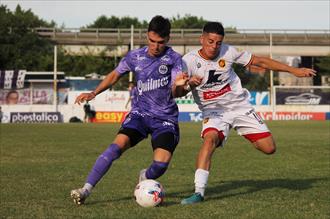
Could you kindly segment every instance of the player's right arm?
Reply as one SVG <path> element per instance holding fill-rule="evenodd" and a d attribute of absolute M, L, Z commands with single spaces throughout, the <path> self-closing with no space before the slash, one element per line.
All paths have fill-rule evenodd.
<path fill-rule="evenodd" d="M 96 96 L 97 95 L 107 89 L 111 86 L 115 84 L 119 79 L 121 75 L 115 70 L 113 70 L 113 71 L 109 73 L 101 83 L 97 86 L 95 90 L 89 93 L 83 93 L 78 96 L 74 102 L 79 104 L 85 101 L 89 101 L 95 98 Z"/>

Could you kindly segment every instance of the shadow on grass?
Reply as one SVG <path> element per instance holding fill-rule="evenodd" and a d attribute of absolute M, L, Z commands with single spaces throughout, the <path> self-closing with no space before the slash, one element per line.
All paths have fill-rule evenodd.
<path fill-rule="evenodd" d="M 209 187 L 206 190 L 206 201 L 217 199 L 222 199 L 249 194 L 266 190 L 277 188 L 282 189 L 286 189 L 296 191 L 306 190 L 312 188 L 314 183 L 325 181 L 329 181 L 330 178 L 325 177 L 323 178 L 297 179 L 279 179 L 257 180 L 243 180 L 223 181 L 219 181 L 218 185 Z M 181 199 L 188 197 L 193 192 L 193 188 L 188 188 L 184 191 L 172 192 L 166 192 L 166 201 L 160 207 L 166 207 L 174 205 L 180 204 Z M 118 202 L 130 200 L 134 200 L 134 197 L 130 196 L 120 197 L 107 200 L 97 200 L 85 203 L 88 205 L 93 205 L 111 202 Z M 178 198 L 180 199 L 178 202 L 172 200 Z M 234 191 L 239 189 L 240 191 Z M 242 189 L 245 191 L 241 191 Z"/>
<path fill-rule="evenodd" d="M 217 199 L 221 199 L 248 194 L 276 188 L 281 189 L 285 189 L 295 191 L 307 190 L 313 187 L 313 184 L 322 181 L 328 181 L 330 178 L 325 177 L 323 178 L 297 179 L 279 179 L 257 180 L 237 180 L 231 181 L 219 182 L 219 185 L 207 188 L 206 192 L 208 197 L 207 200 Z M 239 189 L 240 190 L 245 190 L 241 191 L 234 192 Z"/>

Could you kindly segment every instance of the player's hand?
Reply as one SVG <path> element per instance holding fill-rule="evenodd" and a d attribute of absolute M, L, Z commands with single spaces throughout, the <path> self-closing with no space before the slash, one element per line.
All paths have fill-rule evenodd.
<path fill-rule="evenodd" d="M 81 102 L 82 103 L 86 101 L 89 101 L 95 98 L 95 96 L 96 96 L 94 92 L 89 92 L 91 93 L 83 93 L 78 96 L 75 101 L 75 105 L 77 103 L 79 106 Z"/>
<path fill-rule="evenodd" d="M 201 83 L 203 79 L 202 77 L 194 76 L 193 76 L 189 79 L 188 83 L 192 89 L 196 87 L 201 84 Z"/>
<path fill-rule="evenodd" d="M 177 74 L 175 81 L 175 86 L 183 86 L 187 84 L 189 79 L 189 77 L 187 73 L 180 73 L 182 74 Z"/>
<path fill-rule="evenodd" d="M 292 72 L 296 77 L 309 77 L 316 76 L 316 71 L 312 69 L 308 68 L 296 68 L 298 69 L 294 69 L 296 70 Z"/>

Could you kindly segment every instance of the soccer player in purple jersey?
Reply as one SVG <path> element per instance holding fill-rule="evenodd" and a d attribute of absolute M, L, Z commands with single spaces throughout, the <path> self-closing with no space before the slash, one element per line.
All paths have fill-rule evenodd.
<path fill-rule="evenodd" d="M 174 97 L 181 96 L 184 92 L 185 81 L 182 71 L 182 60 L 180 55 L 167 46 L 169 40 L 171 25 L 169 21 L 161 16 L 156 16 L 150 21 L 147 34 L 148 45 L 142 48 L 130 51 L 120 62 L 118 66 L 111 72 L 106 77 L 97 87 L 93 92 L 80 94 L 77 98 L 75 102 L 79 104 L 85 101 L 90 101 L 97 95 L 107 89 L 118 81 L 122 75 L 130 71 L 134 74 L 136 82 L 137 96 L 130 112 L 124 121 L 117 135 L 112 143 L 98 158 L 89 174 L 83 187 L 71 191 L 71 196 L 74 202 L 79 205 L 84 203 L 85 199 L 89 196 L 92 190 L 109 169 L 114 161 L 120 157 L 124 151 L 134 146 L 144 139 L 150 134 L 153 151 L 153 160 L 150 166 L 140 171 L 139 181 L 146 179 L 156 179 L 164 174 L 168 166 L 175 148 L 179 141 L 178 110 Z"/>

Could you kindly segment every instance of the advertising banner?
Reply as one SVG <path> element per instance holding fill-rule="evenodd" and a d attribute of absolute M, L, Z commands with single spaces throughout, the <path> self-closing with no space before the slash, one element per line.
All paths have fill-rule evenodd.
<path fill-rule="evenodd" d="M 272 112 L 257 112 L 260 117 L 264 120 L 330 120 L 330 113 L 318 112 L 278 112 L 276 113 L 274 119 L 272 116 Z M 180 112 L 179 115 L 179 121 L 182 122 L 200 122 L 203 120 L 202 117 L 202 113 L 200 112 Z"/>
<path fill-rule="evenodd" d="M 266 92 L 261 92 L 251 91 L 250 94 L 251 94 L 250 103 L 253 105 L 269 105 L 269 92 L 265 91 Z"/>
<path fill-rule="evenodd" d="M 322 112 L 278 112 L 275 114 L 275 118 L 272 117 L 272 112 L 258 112 L 262 119 L 267 120 L 326 120 L 326 113 Z"/>
<path fill-rule="evenodd" d="M 1 70 L 0 73 L 0 89 L 19 89 L 24 87 L 24 83 L 26 71 L 24 70 Z"/>
<path fill-rule="evenodd" d="M 198 122 L 202 121 L 202 113 L 200 112 L 180 112 L 179 115 L 179 121 L 182 122 Z"/>
<path fill-rule="evenodd" d="M 305 90 L 300 90 L 292 91 L 294 90 L 287 91 L 277 90 L 276 95 L 276 104 L 279 105 L 329 105 L 330 103 L 330 92 L 325 90 L 317 89 L 313 89 L 312 92 L 309 90 L 303 89 Z"/>
<path fill-rule="evenodd" d="M 10 115 L 10 122 L 13 123 L 58 123 L 63 122 L 61 114 L 58 112 L 11 112 Z"/>
<path fill-rule="evenodd" d="M 53 104 L 53 89 L 41 88 L 33 88 L 32 90 L 30 89 L 5 90 L 1 90 L 0 95 L 0 104 L 17 105 L 15 104 L 22 105 L 30 105 L 31 103 L 31 93 L 32 95 L 32 104 Z M 65 104 L 67 100 L 66 101 L 67 95 L 67 89 L 59 89 L 57 94 L 58 100 L 58 104 Z"/>
<path fill-rule="evenodd" d="M 128 113 L 129 112 L 96 112 L 96 115 L 94 119 L 93 118 L 93 122 L 100 123 L 119 123 L 123 122 L 125 118 Z"/>
<path fill-rule="evenodd" d="M 91 101 L 90 102 L 91 105 L 101 105 L 109 107 L 109 109 L 114 109 L 119 111 L 122 110 L 122 111 L 126 110 L 125 107 L 129 99 L 129 92 L 127 91 L 111 91 L 107 90 L 97 95 L 95 99 Z M 81 93 L 86 92 L 88 93 L 90 91 L 70 91 L 68 95 L 68 104 L 74 104 L 76 97 L 80 95 Z"/>

